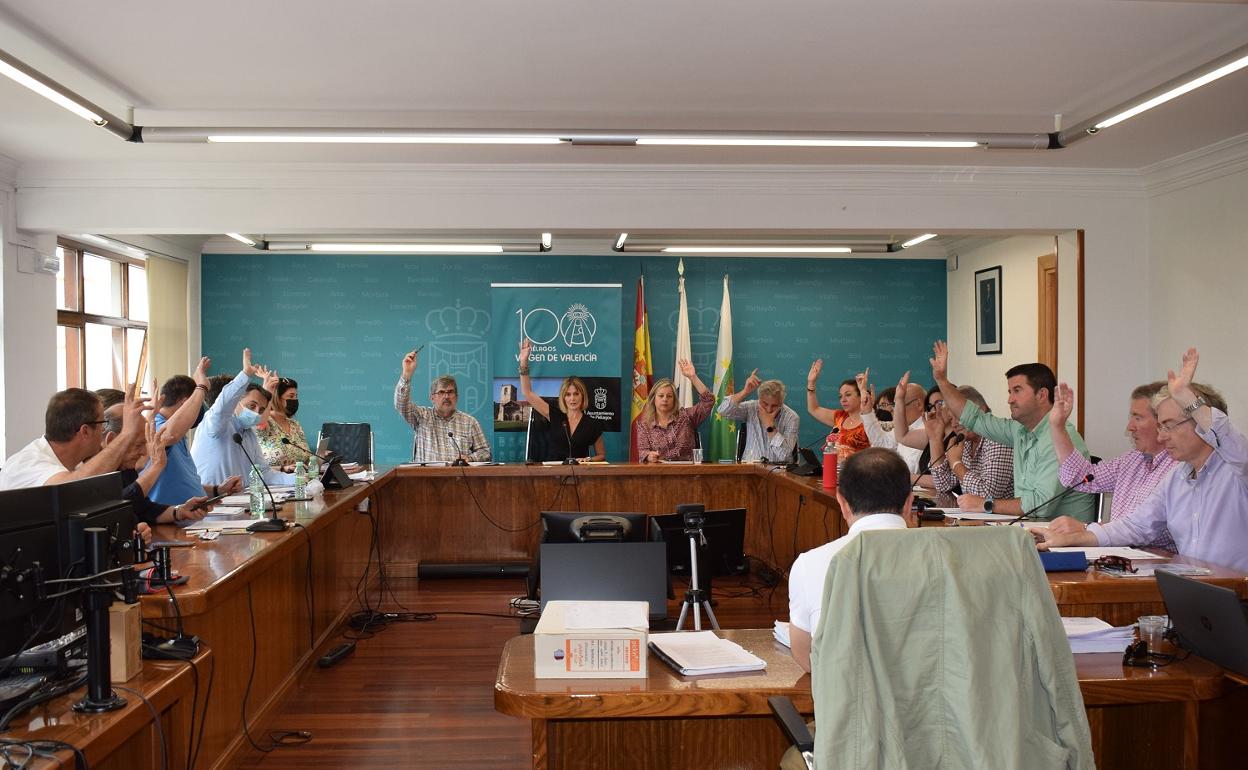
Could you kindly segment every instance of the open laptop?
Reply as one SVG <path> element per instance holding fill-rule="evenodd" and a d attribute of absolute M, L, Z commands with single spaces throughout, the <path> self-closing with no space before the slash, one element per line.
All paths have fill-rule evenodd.
<path fill-rule="evenodd" d="M 587 543 L 545 543 L 540 546 L 540 567 L 541 607 L 554 600 L 648 601 L 650 619 L 657 620 L 667 617 L 667 569 L 665 544 L 649 542 L 593 542 Z"/>
<path fill-rule="evenodd" d="M 1157 569 L 1155 575 L 1173 627 L 1182 646 L 1218 665 L 1248 676 L 1248 609 L 1233 590 Z"/>

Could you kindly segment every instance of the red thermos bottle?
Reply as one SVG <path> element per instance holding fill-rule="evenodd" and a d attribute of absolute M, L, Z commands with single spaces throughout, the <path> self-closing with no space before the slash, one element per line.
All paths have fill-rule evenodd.
<path fill-rule="evenodd" d="M 828 441 L 825 445 L 822 460 L 822 486 L 826 489 L 834 489 L 837 485 L 837 467 L 838 457 L 836 449 L 836 444 L 832 441 Z"/>

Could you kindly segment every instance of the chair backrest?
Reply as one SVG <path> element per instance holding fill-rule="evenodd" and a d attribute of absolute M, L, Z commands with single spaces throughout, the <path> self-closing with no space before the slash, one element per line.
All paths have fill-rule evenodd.
<path fill-rule="evenodd" d="M 329 449 L 345 463 L 373 464 L 373 437 L 370 423 L 349 423 L 325 422 L 318 435 L 318 445 L 323 437 L 329 439 Z"/>
<path fill-rule="evenodd" d="M 734 460 L 739 461 L 742 457 L 746 446 L 748 430 L 748 423 L 743 421 L 737 424 L 738 434 L 736 450 L 736 454 Z"/>
<path fill-rule="evenodd" d="M 1093 768 L 1090 734 L 1070 648 L 1030 534 L 1016 527 L 866 531 L 855 538 L 833 559 L 825 580 L 822 617 L 812 645 L 812 687 L 815 695 L 817 764 L 822 767 L 1027 768 Z"/>

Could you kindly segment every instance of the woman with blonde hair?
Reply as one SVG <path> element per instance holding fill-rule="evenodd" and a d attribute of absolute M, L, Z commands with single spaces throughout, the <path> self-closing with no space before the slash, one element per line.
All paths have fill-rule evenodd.
<path fill-rule="evenodd" d="M 585 411 L 589 403 L 587 389 L 583 381 L 576 377 L 565 378 L 559 387 L 558 410 L 551 409 L 547 401 L 533 390 L 529 372 L 531 341 L 526 337 L 520 347 L 520 390 L 530 406 L 548 421 L 546 461 L 575 459 L 579 460 L 602 461 L 606 459 L 603 438 L 603 424 L 587 415 Z"/>
<path fill-rule="evenodd" d="M 681 372 L 693 385 L 699 396 L 698 403 L 691 407 L 678 408 L 675 390 L 672 381 L 665 377 L 653 386 L 638 419 L 637 434 L 638 457 L 642 463 L 690 460 L 697 438 L 698 428 L 710 413 L 714 405 L 714 396 L 697 375 L 690 361 L 683 359 L 676 362 Z"/>

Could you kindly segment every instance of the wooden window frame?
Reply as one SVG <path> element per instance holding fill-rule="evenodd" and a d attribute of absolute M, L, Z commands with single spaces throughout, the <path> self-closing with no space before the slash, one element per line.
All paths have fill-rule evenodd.
<path fill-rule="evenodd" d="M 66 360 L 66 387 L 86 387 L 86 325 L 91 324 L 108 326 L 122 330 L 119 343 L 120 347 L 120 362 L 128 362 L 130 358 L 128 329 L 141 329 L 147 339 L 148 322 L 129 319 L 130 279 L 130 265 L 147 269 L 147 262 L 67 238 L 58 238 L 57 244 L 63 251 L 63 260 L 73 260 L 75 264 L 76 292 L 76 309 L 67 310 L 57 307 L 57 326 L 77 329 L 79 342 L 76 351 L 67 350 L 67 355 L 77 352 L 77 363 Z M 85 312 L 85 292 L 84 257 L 87 254 L 121 264 L 121 316 L 111 316 Z M 127 371 L 123 375 L 121 383 L 117 383 L 114 371 L 114 386 L 123 390 L 131 384 L 123 381 L 131 374 Z M 119 351 L 114 347 L 114 356 Z M 58 306 L 62 298 L 57 297 Z"/>

